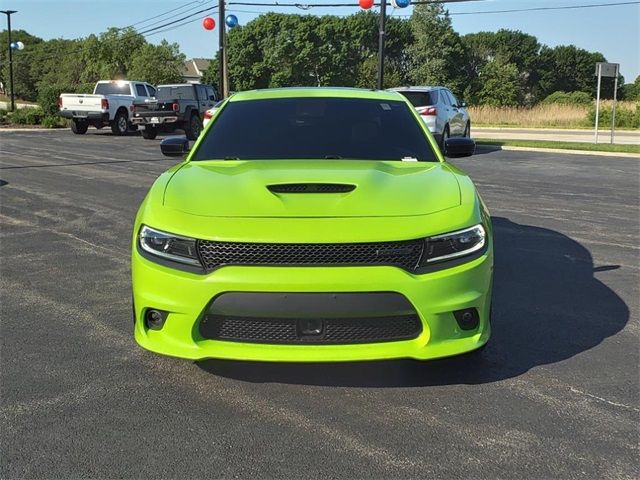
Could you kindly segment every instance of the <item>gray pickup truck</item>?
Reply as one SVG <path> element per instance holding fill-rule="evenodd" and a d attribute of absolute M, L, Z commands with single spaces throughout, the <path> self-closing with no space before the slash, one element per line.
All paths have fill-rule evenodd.
<path fill-rule="evenodd" d="M 144 139 L 154 139 L 160 129 L 170 131 L 177 129 L 183 129 L 188 139 L 196 140 L 202 128 L 202 119 L 206 111 L 214 106 L 219 99 L 218 94 L 214 87 L 208 85 L 187 83 L 185 84 L 159 85 L 156 90 L 155 98 L 134 102 L 131 120 L 132 125 L 144 126 L 142 133 Z"/>

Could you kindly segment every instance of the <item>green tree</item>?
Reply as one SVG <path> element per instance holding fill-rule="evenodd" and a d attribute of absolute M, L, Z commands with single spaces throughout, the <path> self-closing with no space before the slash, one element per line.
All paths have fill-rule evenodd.
<path fill-rule="evenodd" d="M 627 100 L 636 101 L 640 101 L 640 75 L 635 78 L 634 83 L 629 83 L 624 85 L 622 91 L 623 92 L 622 99 Z"/>
<path fill-rule="evenodd" d="M 145 44 L 135 52 L 131 61 L 129 69 L 127 73 L 128 78 L 138 80 L 145 81 L 155 85 L 180 82 L 182 81 L 182 73 L 184 66 L 185 56 L 179 52 L 179 46 L 175 43 L 169 44 L 165 39 L 159 45 Z"/>
<path fill-rule="evenodd" d="M 538 65 L 539 53 L 541 46 L 536 37 L 519 31 L 502 29 L 495 32 L 480 32 L 466 35 L 462 37 L 467 53 L 466 67 L 469 79 L 467 90 L 468 96 L 472 101 L 477 98 L 479 92 L 482 88 L 482 82 L 479 77 L 481 71 L 487 63 L 494 60 L 504 64 L 514 64 L 519 71 L 519 80 L 518 103 L 530 105 L 538 101 Z"/>
<path fill-rule="evenodd" d="M 112 27 L 98 36 L 92 35 L 83 40 L 83 50 L 81 54 L 81 60 L 85 65 L 82 75 L 82 82 L 90 82 L 105 79 L 126 78 L 138 50 L 147 44 L 146 39 L 132 28 L 120 29 Z"/>
<path fill-rule="evenodd" d="M 467 84 L 467 76 L 465 70 L 465 64 L 466 52 L 460 36 L 453 30 L 448 13 L 441 4 L 421 4 L 416 6 L 410 19 L 413 36 L 413 41 L 408 48 L 411 67 L 409 73 L 412 83 L 420 85 L 445 85 L 452 89 L 457 95 L 462 95 Z"/>
<path fill-rule="evenodd" d="M 228 58 L 230 83 L 233 90 L 287 86 L 323 86 L 328 85 L 374 87 L 376 78 L 375 56 L 377 51 L 377 15 L 370 12 L 364 12 L 344 18 L 333 16 L 302 16 L 270 13 L 260 16 L 242 27 L 233 29 L 228 36 Z M 407 21 L 391 18 L 388 25 L 388 38 L 386 63 L 387 85 L 394 86 L 406 78 L 406 54 L 405 47 L 411 40 L 411 32 Z M 205 78 L 210 81 L 217 78 L 217 65 L 211 64 Z"/>
<path fill-rule="evenodd" d="M 571 45 L 552 48 L 545 46 L 541 49 L 539 63 L 539 82 L 540 96 L 544 97 L 556 91 L 563 91 L 567 92 L 578 91 L 588 92 L 595 97 L 596 84 L 594 74 L 596 62 L 603 62 L 607 59 L 599 52 L 590 52 Z"/>
<path fill-rule="evenodd" d="M 27 100 L 34 101 L 37 95 L 36 79 L 31 74 L 31 58 L 43 41 L 41 38 L 34 36 L 23 30 L 12 30 L 12 42 L 22 41 L 25 45 L 24 50 L 13 51 L 14 91 L 17 97 Z M 5 30 L 0 33 L 0 63 L 2 66 L 0 69 L 0 80 L 4 85 L 5 89 L 9 92 L 9 84 L 8 39 L 8 31 Z"/>
<path fill-rule="evenodd" d="M 480 73 L 480 77 L 482 81 L 482 88 L 478 94 L 479 101 L 483 104 L 497 107 L 517 105 L 520 87 L 520 75 L 517 66 L 512 63 L 504 63 L 498 60 L 494 60 L 487 63 L 482 69 Z"/>

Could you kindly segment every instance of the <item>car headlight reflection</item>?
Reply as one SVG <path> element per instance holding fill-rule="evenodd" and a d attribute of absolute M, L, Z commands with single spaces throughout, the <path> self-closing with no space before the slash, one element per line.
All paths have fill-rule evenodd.
<path fill-rule="evenodd" d="M 481 250 L 485 246 L 486 240 L 486 233 L 484 227 L 480 224 L 472 227 L 450 233 L 429 237 L 425 241 L 425 247 L 421 262 L 423 266 L 441 261 L 462 257 Z"/>
<path fill-rule="evenodd" d="M 140 232 L 139 237 L 140 247 L 149 254 L 169 260 L 190 265 L 201 266 L 197 253 L 196 240 L 192 238 L 184 237 L 169 233 L 156 230 L 144 225 Z"/>

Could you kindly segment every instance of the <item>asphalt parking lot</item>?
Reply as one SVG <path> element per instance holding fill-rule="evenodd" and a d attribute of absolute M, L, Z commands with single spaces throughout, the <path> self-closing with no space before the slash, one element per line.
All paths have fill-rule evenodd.
<path fill-rule="evenodd" d="M 631 158 L 497 151 L 454 161 L 472 176 L 494 216 L 496 255 L 493 340 L 480 358 L 457 358 L 427 363 L 404 361 L 345 364 L 290 365 L 211 361 L 196 363 L 153 355 L 137 347 L 132 336 L 129 269 L 130 231 L 136 209 L 156 176 L 176 161 L 160 156 L 158 141 L 146 141 L 138 136 L 118 137 L 92 131 L 81 137 L 67 131 L 0 133 L 1 436 L 0 478 L 159 478 L 419 477 L 424 478 L 638 478 L 639 357 L 638 344 L 640 261 L 640 160 Z"/>

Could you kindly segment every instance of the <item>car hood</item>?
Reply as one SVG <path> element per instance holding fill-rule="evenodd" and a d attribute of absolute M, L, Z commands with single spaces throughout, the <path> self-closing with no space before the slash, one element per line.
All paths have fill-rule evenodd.
<path fill-rule="evenodd" d="M 433 213 L 460 205 L 460 189 L 454 173 L 443 163 L 391 161 L 331 160 L 314 161 L 305 160 L 256 160 L 252 161 L 196 161 L 187 163 L 175 173 L 166 186 L 163 202 L 165 206 L 191 215 L 223 217 L 376 217 L 422 215 Z"/>

